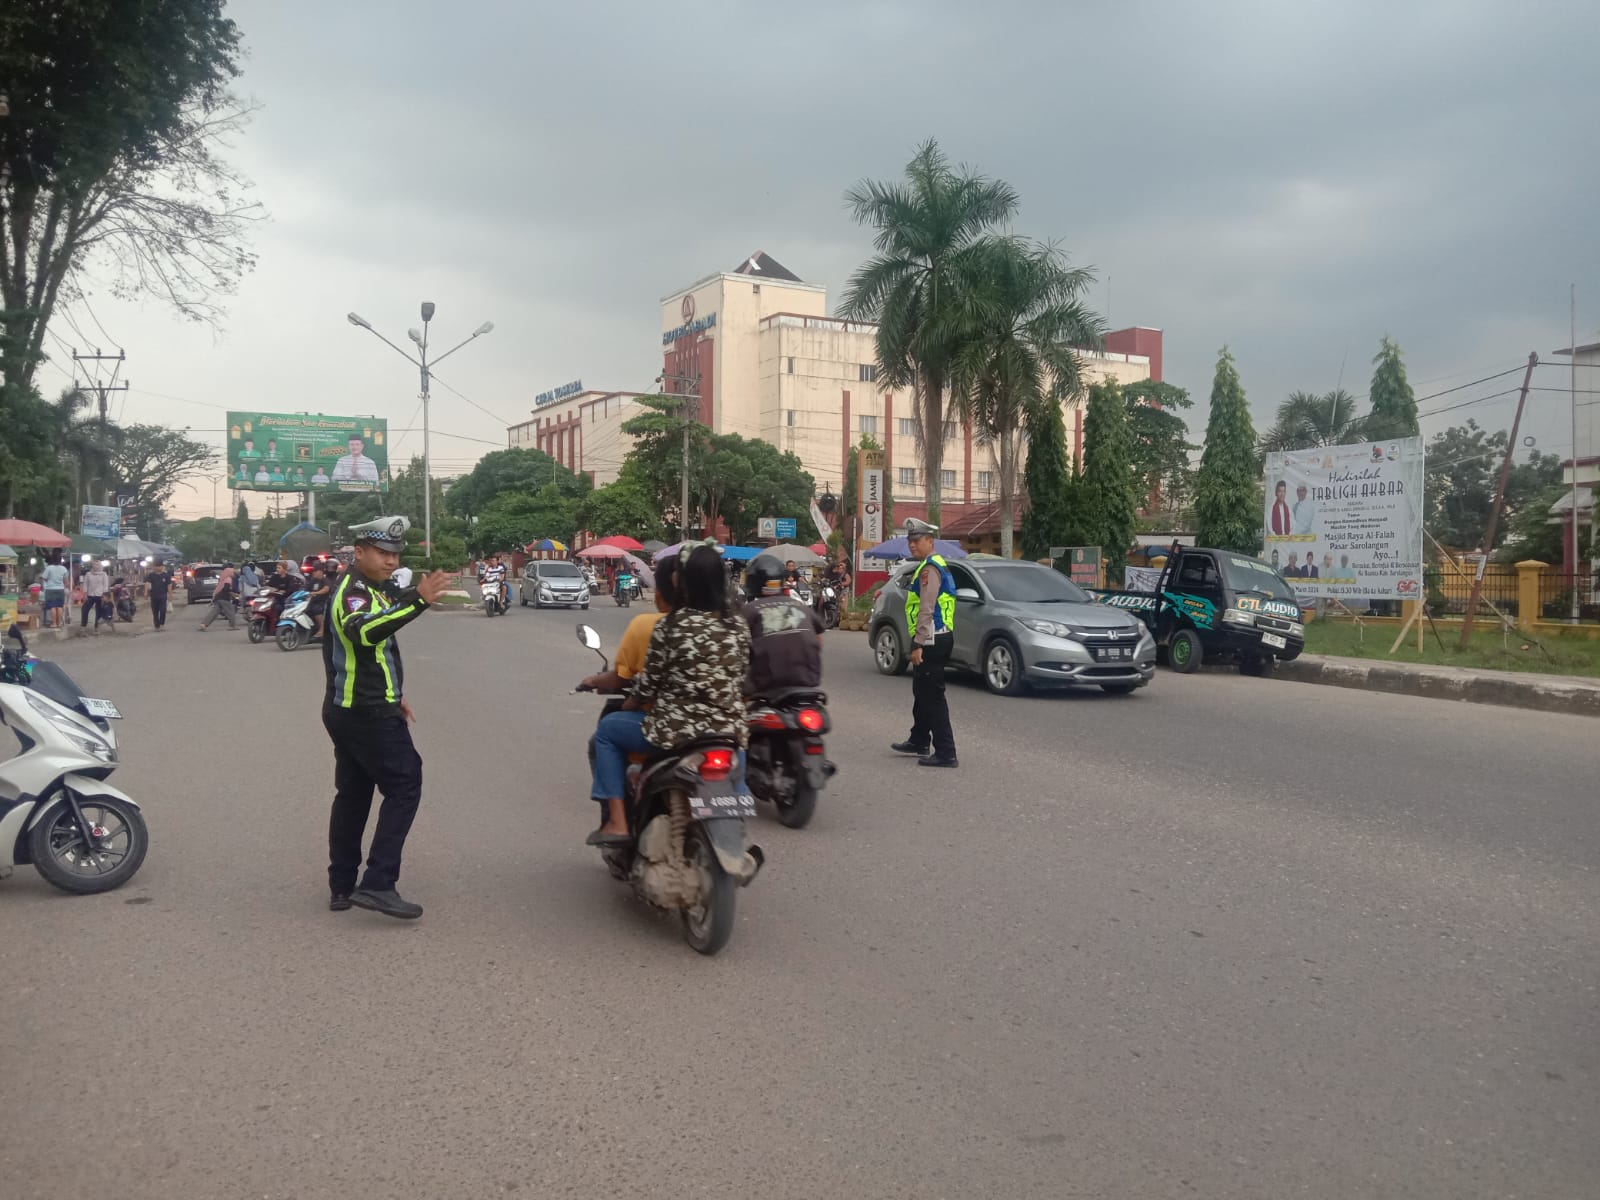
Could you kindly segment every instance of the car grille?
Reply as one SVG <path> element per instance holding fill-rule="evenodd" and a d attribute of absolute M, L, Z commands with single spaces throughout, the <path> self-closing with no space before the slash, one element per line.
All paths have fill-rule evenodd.
<path fill-rule="evenodd" d="M 1292 623 L 1286 620 L 1264 615 L 1257 615 L 1255 624 L 1260 628 L 1280 632 L 1288 632 L 1292 627 Z"/>
<path fill-rule="evenodd" d="M 1139 629 L 1129 630 L 1085 630 L 1079 636 L 1084 643 L 1091 646 L 1104 645 L 1135 645 L 1141 640 L 1141 633 Z"/>

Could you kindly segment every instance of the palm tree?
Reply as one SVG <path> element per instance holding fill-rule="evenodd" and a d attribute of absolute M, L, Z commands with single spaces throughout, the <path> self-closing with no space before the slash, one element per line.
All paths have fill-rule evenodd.
<path fill-rule="evenodd" d="M 845 194 L 856 220 L 875 229 L 874 255 L 857 269 L 846 289 L 840 311 L 846 318 L 876 321 L 878 366 L 881 382 L 892 387 L 915 387 L 918 430 L 930 521 L 938 523 L 946 412 L 945 399 L 953 359 L 982 314 L 981 264 L 991 250 L 991 231 L 1006 222 L 1018 208 L 1018 195 L 1008 184 L 953 167 L 932 139 L 919 147 L 900 182 L 863 181 Z"/>
<path fill-rule="evenodd" d="M 1069 267 L 1057 247 L 1004 238 L 992 244 L 984 262 L 985 309 L 989 318 L 959 347 L 949 369 L 955 410 L 977 430 L 979 441 L 994 448 L 1000 479 L 1001 555 L 1012 556 L 1018 459 L 1022 438 L 1045 404 L 1058 406 L 1082 388 L 1080 361 L 1074 350 L 1098 348 L 1105 332 L 1102 320 L 1081 301 L 1094 279 L 1091 270 Z"/>
<path fill-rule="evenodd" d="M 1357 443 L 1365 440 L 1369 416 L 1355 414 L 1356 400 L 1345 390 L 1337 389 L 1324 395 L 1295 391 L 1279 406 L 1275 425 L 1264 434 L 1261 440 L 1261 452 L 1298 450 Z"/>

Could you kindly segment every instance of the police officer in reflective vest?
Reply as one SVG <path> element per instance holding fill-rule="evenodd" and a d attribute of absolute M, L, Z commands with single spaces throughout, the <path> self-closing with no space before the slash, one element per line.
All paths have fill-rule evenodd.
<path fill-rule="evenodd" d="M 414 716 L 403 695 L 403 671 L 396 633 L 427 609 L 445 587 L 446 573 L 438 570 L 420 578 L 415 586 L 399 591 L 390 584 L 410 521 L 397 515 L 349 527 L 355 542 L 354 564 L 341 575 L 329 599 L 323 650 L 327 686 L 322 719 L 335 748 L 335 793 L 329 825 L 331 911 L 344 911 L 355 905 L 396 918 L 420 918 L 422 906 L 402 899 L 396 889 L 404 843 L 420 802 L 422 766 L 408 727 Z M 363 837 L 376 787 L 384 794 L 363 877 L 357 888 Z"/>
<path fill-rule="evenodd" d="M 945 692 L 945 667 L 951 656 L 956 607 L 954 578 L 944 558 L 935 551 L 936 526 L 911 518 L 906 525 L 906 536 L 912 556 L 922 560 L 907 590 L 906 617 L 913 648 L 913 717 L 910 738 L 891 747 L 898 752 L 917 755 L 921 766 L 955 768 L 958 763 Z"/>

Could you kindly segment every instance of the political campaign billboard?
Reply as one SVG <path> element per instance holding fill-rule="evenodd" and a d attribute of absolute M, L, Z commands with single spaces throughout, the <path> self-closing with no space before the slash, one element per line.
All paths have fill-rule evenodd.
<path fill-rule="evenodd" d="M 226 456 L 230 488 L 270 492 L 384 492 L 390 485 L 387 422 L 379 418 L 229 411 Z"/>

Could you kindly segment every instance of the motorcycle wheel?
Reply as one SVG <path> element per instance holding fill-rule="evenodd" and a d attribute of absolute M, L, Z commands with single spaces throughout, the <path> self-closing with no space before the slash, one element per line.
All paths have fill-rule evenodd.
<path fill-rule="evenodd" d="M 696 951 L 707 956 L 714 955 L 726 945 L 733 931 L 736 911 L 736 883 L 725 871 L 700 826 L 692 824 L 685 833 L 685 858 L 701 873 L 703 882 L 703 903 L 695 908 L 684 909 L 680 914 L 685 941 Z"/>
<path fill-rule="evenodd" d="M 838 627 L 841 617 L 840 609 L 838 605 L 827 605 L 824 609 L 824 621 L 825 629 L 833 629 Z"/>
<path fill-rule="evenodd" d="M 796 829 L 804 828 L 810 821 L 814 815 L 818 797 L 817 789 L 807 780 L 802 778 L 796 781 L 794 796 L 790 801 L 778 803 L 775 807 L 777 818 L 784 827 Z"/>
<path fill-rule="evenodd" d="M 274 637 L 280 650 L 288 652 L 298 649 L 303 640 L 303 630 L 297 625 L 292 624 L 278 628 Z"/>
<path fill-rule="evenodd" d="M 94 796 L 81 799 L 79 806 L 86 821 L 93 827 L 97 844 L 91 851 L 70 807 L 63 804 L 50 819 L 40 822 L 29 833 L 29 855 L 41 876 L 58 889 L 77 894 L 93 894 L 113 890 L 128 881 L 140 868 L 148 847 L 148 832 L 140 811 L 112 797 Z"/>
<path fill-rule="evenodd" d="M 249 623 L 247 634 L 249 641 L 253 644 L 260 644 L 266 637 L 266 624 L 264 620 L 253 620 Z"/>

